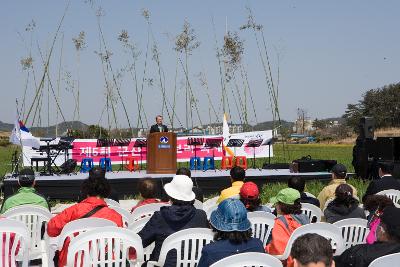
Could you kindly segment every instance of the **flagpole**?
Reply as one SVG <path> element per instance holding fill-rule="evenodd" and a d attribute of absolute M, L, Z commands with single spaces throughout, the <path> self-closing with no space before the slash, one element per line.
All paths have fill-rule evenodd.
<path fill-rule="evenodd" d="M 23 157 L 24 157 L 28 160 L 30 159 L 24 154 L 23 149 L 21 134 L 19 127 L 18 126 L 18 130 L 15 124 L 14 129 L 15 130 L 19 140 L 21 149 L 21 154 L 20 154 L 13 170 L 12 169 L 12 173 L 13 175 L 16 170 L 16 172 L 15 174 L 19 175 L 18 167 L 20 162 L 22 158 Z M 16 104 L 17 118 L 17 122 L 15 123 L 19 123 L 20 115 L 20 113 L 18 107 L 18 100 L 16 97 Z M 15 152 L 17 152 L 18 148 L 16 148 Z"/>

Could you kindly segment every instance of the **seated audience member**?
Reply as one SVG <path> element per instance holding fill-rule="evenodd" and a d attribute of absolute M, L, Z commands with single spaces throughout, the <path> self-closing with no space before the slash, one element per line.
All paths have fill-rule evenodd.
<path fill-rule="evenodd" d="M 106 177 L 106 171 L 105 169 L 100 167 L 101 166 L 94 166 L 89 172 L 89 177 L 104 179 L 108 179 Z M 107 198 L 111 199 L 117 202 L 119 202 L 119 198 L 118 193 L 110 186 L 110 193 L 108 197 Z M 85 199 L 87 196 L 81 192 L 79 199 L 78 203 L 79 202 Z"/>
<path fill-rule="evenodd" d="M 300 203 L 307 203 L 312 204 L 318 207 L 320 207 L 320 203 L 319 200 L 313 197 L 307 196 L 308 195 L 304 192 L 305 188 L 305 179 L 302 177 L 296 176 L 292 176 L 288 181 L 288 187 L 291 188 L 295 189 L 299 191 L 301 195 L 300 201 L 302 202 Z"/>
<path fill-rule="evenodd" d="M 244 183 L 240 190 L 240 199 L 241 201 L 249 212 L 257 211 L 261 211 L 272 212 L 271 209 L 266 206 L 261 205 L 261 200 L 259 196 L 259 192 L 258 188 L 256 184 L 252 182 L 248 182 Z"/>
<path fill-rule="evenodd" d="M 341 184 L 336 188 L 335 193 L 335 198 L 329 203 L 324 211 L 324 215 L 326 222 L 330 223 L 334 223 L 341 220 L 351 218 L 359 218 L 366 219 L 365 213 L 363 208 L 359 207 L 359 201 L 353 197 L 352 188 L 347 184 Z"/>
<path fill-rule="evenodd" d="M 328 200 L 334 198 L 336 188 L 341 184 L 346 184 L 346 180 L 347 170 L 345 166 L 341 164 L 336 164 L 332 169 L 332 180 L 327 186 L 323 188 L 318 196 L 318 200 L 320 201 L 320 207 L 323 211 L 325 209 L 325 205 Z M 354 187 L 350 185 L 352 187 L 353 191 L 353 196 L 357 197 L 357 191 Z"/>
<path fill-rule="evenodd" d="M 35 175 L 32 169 L 28 168 L 25 168 L 20 171 L 18 179 L 18 183 L 20 186 L 19 190 L 14 195 L 10 196 L 4 200 L 1 209 L 1 214 L 12 208 L 17 206 L 29 204 L 32 205 L 37 205 L 49 209 L 49 205 L 46 199 L 35 190 Z"/>
<path fill-rule="evenodd" d="M 241 188 L 244 183 L 245 175 L 245 170 L 239 166 L 235 166 L 230 170 L 230 174 L 232 185 L 232 186 L 221 191 L 221 192 L 220 196 L 216 203 L 219 203 L 228 198 L 234 197 L 235 198 L 239 198 L 239 193 Z"/>
<path fill-rule="evenodd" d="M 169 197 L 172 205 L 170 206 L 161 207 L 160 211 L 156 211 L 154 214 L 144 227 L 138 234 L 142 239 L 143 247 L 146 247 L 155 241 L 155 246 L 150 258 L 151 261 L 157 261 L 159 257 L 162 245 L 165 239 L 170 235 L 178 231 L 189 228 L 208 228 L 208 223 L 206 213 L 202 210 L 196 209 L 193 205 L 196 196 L 192 190 L 193 184 L 192 180 L 188 177 L 183 175 L 175 175 L 170 183 L 165 184 L 164 188 Z M 176 265 L 176 251 L 170 251 L 167 256 L 164 266 L 167 267 L 171 267 Z"/>
<path fill-rule="evenodd" d="M 330 241 L 323 237 L 317 234 L 313 233 L 308 233 L 297 238 L 293 243 L 290 256 L 293 258 L 294 263 L 294 267 L 335 267 L 335 264 L 333 260 L 333 252 L 332 247 Z"/>
<path fill-rule="evenodd" d="M 261 240 L 252 237 L 251 224 L 247 217 L 247 211 L 241 201 L 231 198 L 223 201 L 219 204 L 217 209 L 211 213 L 210 220 L 211 227 L 215 233 L 214 242 L 203 247 L 201 257 L 197 266 L 200 267 L 207 267 L 220 260 L 226 257 L 247 252 L 265 252 Z"/>
<path fill-rule="evenodd" d="M 372 180 L 367 188 L 366 192 L 362 199 L 364 203 L 367 196 L 373 195 L 381 191 L 391 189 L 400 190 L 400 181 L 392 176 L 391 174 L 394 168 L 394 163 L 392 162 L 380 162 L 382 163 L 378 163 L 378 171 L 380 179 L 374 180 Z"/>
<path fill-rule="evenodd" d="M 391 206 L 394 207 L 394 204 L 392 200 L 388 197 L 384 195 L 372 195 L 367 197 L 364 203 L 364 209 L 368 211 L 369 213 L 367 220 L 368 218 L 368 227 L 370 231 L 369 232 L 367 236 L 366 241 L 368 244 L 373 244 L 376 240 L 376 232 L 378 227 L 380 223 L 380 218 L 383 213 L 383 210 L 387 207 Z"/>
<path fill-rule="evenodd" d="M 123 225 L 122 216 L 114 210 L 108 207 L 104 199 L 108 197 L 110 192 L 110 186 L 106 178 L 90 176 L 82 183 L 81 192 L 87 196 L 84 200 L 64 210 L 49 221 L 47 225 L 47 232 L 50 237 L 55 237 L 59 235 L 66 224 L 75 220 L 84 218 L 93 217 L 107 219 L 116 223 L 117 226 L 122 227 Z M 64 245 L 61 251 L 59 251 L 58 266 L 62 267 L 66 265 L 67 256 L 67 252 L 69 244 L 69 238 L 64 243 Z"/>
<path fill-rule="evenodd" d="M 145 178 L 141 180 L 140 179 L 138 186 L 138 190 L 143 200 L 139 201 L 131 210 L 132 213 L 136 208 L 148 204 L 156 203 L 160 203 L 161 201 L 155 197 L 156 195 L 156 186 L 157 186 L 155 182 L 152 178 Z"/>
<path fill-rule="evenodd" d="M 184 175 L 190 177 L 188 178 L 192 178 L 192 182 L 194 180 L 194 184 L 197 186 L 193 186 L 193 187 L 192 191 L 195 193 L 196 197 L 196 199 L 200 201 L 200 202 L 204 202 L 204 197 L 202 189 L 197 185 L 197 181 L 194 177 L 194 179 L 191 177 L 191 172 L 188 168 L 182 167 L 176 171 L 176 175 Z"/>
<path fill-rule="evenodd" d="M 377 234 L 377 241 L 373 244 L 362 244 L 354 246 L 346 250 L 339 256 L 334 257 L 337 267 L 368 267 L 372 261 L 380 257 L 391 254 L 400 252 L 400 209 L 393 207 L 386 207 L 381 216 L 381 222 L 377 229 L 376 236 Z"/>
<path fill-rule="evenodd" d="M 270 202 L 274 204 L 276 209 L 277 215 L 271 234 L 272 238 L 270 242 L 266 247 L 266 252 L 272 255 L 282 255 L 286 247 L 288 241 L 290 237 L 294 230 L 303 225 L 310 223 L 308 216 L 302 213 L 301 209 L 300 194 L 297 190 L 290 188 L 285 188 L 278 192 L 276 197 L 271 198 Z M 289 257 L 287 261 L 287 266 L 293 266 L 293 260 Z"/>

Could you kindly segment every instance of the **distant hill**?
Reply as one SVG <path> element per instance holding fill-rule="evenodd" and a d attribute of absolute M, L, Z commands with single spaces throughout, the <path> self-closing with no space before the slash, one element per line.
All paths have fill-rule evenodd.
<path fill-rule="evenodd" d="M 0 122 L 0 131 L 7 132 L 11 132 L 14 126 L 14 124 L 6 123 L 5 123 L 1 121 Z"/>
<path fill-rule="evenodd" d="M 274 122 L 272 121 L 265 121 L 267 122 L 262 122 L 255 125 L 253 128 L 256 131 L 268 130 L 272 130 L 274 126 Z M 286 120 L 282 120 L 281 119 L 282 127 L 290 129 L 294 126 L 294 122 L 284 121 Z M 275 122 L 275 128 L 276 126 L 278 122 Z"/>
<path fill-rule="evenodd" d="M 339 124 L 344 124 L 346 121 L 346 119 L 342 117 L 334 117 L 330 118 L 322 118 L 324 119 L 316 118 L 319 120 L 330 121 L 334 122 L 332 121 L 338 121 Z"/>
<path fill-rule="evenodd" d="M 66 122 L 63 122 L 58 124 L 58 136 L 66 135 L 67 129 L 72 129 L 83 130 L 83 131 L 87 130 L 88 126 L 88 125 L 83 123 L 79 121 L 70 121 Z M 46 127 L 34 127 L 30 128 L 30 132 L 31 131 L 33 135 L 43 137 L 55 137 L 56 135 L 56 125 L 52 125 L 54 126 Z"/>
<path fill-rule="evenodd" d="M 58 136 L 62 135 L 66 133 L 67 129 L 73 129 L 86 130 L 88 127 L 88 125 L 78 121 L 71 121 L 67 122 L 63 122 L 58 124 Z M 43 137 L 55 137 L 56 135 L 56 125 L 52 125 L 54 126 L 46 127 L 34 127 L 30 128 L 30 132 L 31 131 L 33 135 Z M 10 132 L 14 129 L 14 124 L 6 123 L 0 121 L 0 132 Z"/>

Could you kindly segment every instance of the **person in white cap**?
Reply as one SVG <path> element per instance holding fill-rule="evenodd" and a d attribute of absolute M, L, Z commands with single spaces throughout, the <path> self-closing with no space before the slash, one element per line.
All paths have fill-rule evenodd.
<path fill-rule="evenodd" d="M 144 227 L 138 234 L 142 239 L 143 247 L 146 247 L 155 241 L 155 246 L 149 260 L 152 261 L 157 261 L 160 253 L 163 242 L 168 236 L 178 231 L 189 228 L 208 228 L 208 222 L 206 214 L 203 210 L 196 209 L 193 205 L 195 198 L 195 194 L 192 190 L 193 186 L 193 182 L 188 176 L 182 175 L 175 175 L 170 183 L 165 184 L 164 189 L 169 198 L 172 205 L 162 207 L 160 211 L 156 211 Z M 167 256 L 164 266 L 167 267 L 171 266 L 176 267 L 176 251 L 170 251 Z"/>

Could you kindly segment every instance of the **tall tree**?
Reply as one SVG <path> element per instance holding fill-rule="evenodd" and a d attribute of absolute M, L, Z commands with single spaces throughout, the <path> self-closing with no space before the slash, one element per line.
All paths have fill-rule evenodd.
<path fill-rule="evenodd" d="M 368 90 L 357 104 L 348 104 L 347 109 L 343 116 L 346 120 L 346 123 L 354 129 L 358 128 L 359 119 L 364 116 L 374 117 L 375 121 L 375 126 L 379 128 L 386 127 L 396 127 L 400 126 L 400 83 L 387 85 L 380 88 Z"/>

